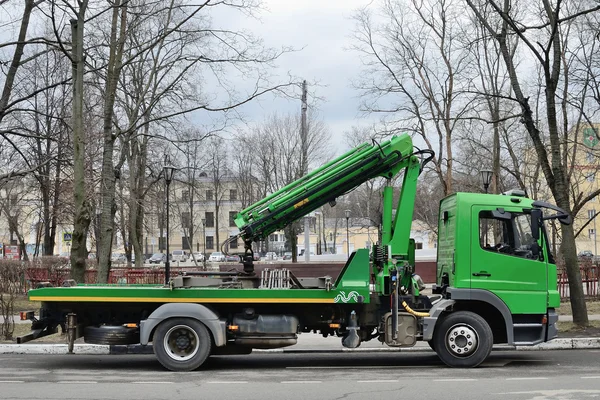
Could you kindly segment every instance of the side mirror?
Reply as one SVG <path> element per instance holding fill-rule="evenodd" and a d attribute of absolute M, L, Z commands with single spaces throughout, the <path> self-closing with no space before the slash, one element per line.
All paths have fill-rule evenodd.
<path fill-rule="evenodd" d="M 531 214 L 531 227 L 532 235 L 536 242 L 540 239 L 540 222 L 542 217 L 542 213 L 540 209 L 532 209 Z"/>

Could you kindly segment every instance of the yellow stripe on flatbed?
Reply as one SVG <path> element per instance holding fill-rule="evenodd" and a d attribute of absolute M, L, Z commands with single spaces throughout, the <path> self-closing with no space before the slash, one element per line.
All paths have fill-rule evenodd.
<path fill-rule="evenodd" d="M 261 303 L 334 303 L 334 298 L 315 299 L 293 298 L 226 298 L 168 298 L 146 297 L 96 297 L 74 296 L 31 296 L 29 301 L 45 301 L 49 302 L 56 301 L 79 302 L 149 302 L 172 303 L 246 303 L 250 302 Z"/>

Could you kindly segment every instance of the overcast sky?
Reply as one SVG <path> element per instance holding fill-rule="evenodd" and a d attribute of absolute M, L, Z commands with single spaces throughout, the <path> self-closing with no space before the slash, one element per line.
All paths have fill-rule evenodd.
<path fill-rule="evenodd" d="M 308 86 L 309 96 L 316 96 L 321 99 L 318 103 L 319 114 L 330 130 L 338 154 L 347 149 L 342 134 L 354 125 L 368 126 L 376 118 L 360 116 L 358 92 L 352 88 L 351 82 L 358 77 L 362 69 L 360 60 L 356 52 L 349 50 L 354 23 L 351 18 L 353 11 L 372 2 L 368 0 L 262 0 L 264 9 L 258 14 L 259 20 L 248 17 L 238 12 L 215 16 L 215 22 L 232 30 L 242 29 L 251 31 L 257 36 L 263 38 L 266 46 L 275 48 L 292 47 L 299 51 L 282 56 L 278 61 L 278 73 L 284 82 L 288 74 L 313 82 L 318 82 L 319 86 Z M 246 105 L 242 111 L 249 121 L 260 122 L 273 113 L 285 114 L 292 112 L 300 112 L 300 102 L 279 98 L 265 97 L 259 101 Z M 5 5 L 0 8 L 0 35 L 4 39 L 11 34 L 16 35 L 19 24 L 5 24 L 6 20 L 18 21 L 22 8 L 20 4 L 14 9 Z M 224 11 L 224 6 L 216 8 Z"/>
<path fill-rule="evenodd" d="M 357 53 L 349 49 L 354 22 L 350 19 L 354 10 L 371 2 L 364 0 L 304 0 L 300 1 L 278 0 L 262 0 L 266 10 L 260 13 L 260 21 L 246 18 L 239 18 L 244 29 L 248 29 L 264 39 L 266 45 L 274 47 L 292 46 L 300 51 L 285 55 L 278 61 L 279 73 L 284 76 L 289 72 L 310 82 L 319 82 L 319 87 L 308 87 L 309 93 L 322 98 L 318 105 L 321 118 L 329 128 L 338 153 L 347 148 L 343 142 L 343 132 L 349 130 L 354 125 L 369 125 L 368 119 L 360 116 L 358 92 L 352 88 L 351 81 L 357 78 L 362 69 Z M 300 111 L 300 103 L 279 99 L 264 99 L 251 105 L 244 110 L 249 119 L 257 122 L 262 121 L 263 117 L 276 112 L 280 114 Z"/>

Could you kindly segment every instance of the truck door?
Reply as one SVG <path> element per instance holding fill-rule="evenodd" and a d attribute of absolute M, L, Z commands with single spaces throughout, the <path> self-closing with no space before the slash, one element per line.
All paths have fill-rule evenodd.
<path fill-rule="evenodd" d="M 476 222 L 477 229 L 472 229 L 471 264 L 471 288 L 491 291 L 504 301 L 513 314 L 532 314 L 545 313 L 547 306 L 547 266 L 545 260 L 540 260 L 534 256 L 531 247 L 533 240 L 531 233 L 531 216 L 520 208 L 514 207 L 495 210 L 480 206 L 473 206 L 472 220 Z"/>

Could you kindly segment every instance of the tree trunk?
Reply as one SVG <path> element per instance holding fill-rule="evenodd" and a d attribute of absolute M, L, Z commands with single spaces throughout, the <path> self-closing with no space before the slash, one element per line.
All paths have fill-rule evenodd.
<path fill-rule="evenodd" d="M 87 4 L 87 0 L 80 3 L 80 8 L 76 19 L 71 20 L 73 47 L 72 61 L 73 67 L 73 119 L 72 128 L 73 134 L 74 168 L 74 180 L 73 184 L 74 206 L 75 210 L 74 215 L 71 253 L 70 257 L 71 263 L 71 278 L 83 284 L 85 276 L 85 263 L 87 256 L 86 240 L 90 219 L 89 207 L 86 198 L 85 171 L 84 159 L 85 149 L 83 118 L 83 82 L 85 63 L 83 52 L 83 42 L 85 15 Z"/>
<path fill-rule="evenodd" d="M 104 143 L 101 182 L 102 198 L 101 214 L 100 239 L 98 259 L 98 283 L 107 283 L 109 278 L 114 228 L 114 219 L 116 212 L 115 194 L 116 180 L 120 174 L 113 164 L 114 148 L 116 137 L 113 133 L 112 120 L 114 112 L 114 105 L 118 80 L 122 67 L 121 63 L 125 38 L 125 33 L 127 10 L 127 5 L 122 5 L 120 1 L 116 1 L 113 7 L 110 42 L 110 52 L 107 71 L 103 123 L 103 131 Z M 120 31 L 118 27 L 119 18 L 120 14 Z"/>

